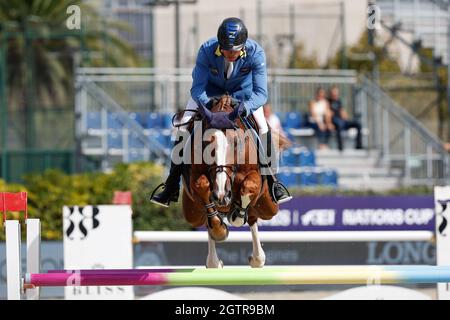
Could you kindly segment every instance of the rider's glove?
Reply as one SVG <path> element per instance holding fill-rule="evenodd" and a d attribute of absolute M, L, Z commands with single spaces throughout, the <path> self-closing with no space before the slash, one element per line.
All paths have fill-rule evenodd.
<path fill-rule="evenodd" d="M 206 105 L 205 105 L 208 110 L 211 110 L 213 106 L 215 101 L 213 100 L 215 99 L 210 99 Z"/>

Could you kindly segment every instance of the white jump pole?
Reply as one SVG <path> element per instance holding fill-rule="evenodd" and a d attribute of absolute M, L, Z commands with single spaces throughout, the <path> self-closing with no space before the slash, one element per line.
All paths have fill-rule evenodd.
<path fill-rule="evenodd" d="M 358 242 L 381 241 L 431 241 L 435 238 L 433 231 L 420 230 L 415 231 L 264 231 L 259 233 L 260 240 L 264 242 Z M 208 236 L 206 231 L 199 231 L 195 232 L 189 231 L 134 231 L 134 240 L 136 243 L 143 242 L 204 242 L 208 241 Z M 252 241 L 251 234 L 247 232 L 230 232 L 227 242 L 247 242 Z"/>
<path fill-rule="evenodd" d="M 41 232 L 40 219 L 26 219 L 27 231 L 26 237 L 27 241 L 27 273 L 40 273 L 40 252 Z M 28 300 L 35 300 L 39 299 L 39 287 L 26 290 L 26 296 Z"/>
<path fill-rule="evenodd" d="M 21 266 L 21 235 L 20 224 L 18 220 L 5 220 L 6 242 L 6 253 L 7 275 L 7 296 L 8 300 L 20 300 L 21 298 L 22 287 Z"/>

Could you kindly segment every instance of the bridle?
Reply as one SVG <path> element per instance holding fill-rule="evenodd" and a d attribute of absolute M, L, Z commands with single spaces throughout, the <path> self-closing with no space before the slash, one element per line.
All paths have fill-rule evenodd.
<path fill-rule="evenodd" d="M 208 167 L 208 174 L 211 181 L 212 177 L 211 172 L 214 172 L 216 176 L 217 174 L 218 173 L 225 172 L 231 182 L 231 185 L 233 185 L 236 174 L 238 170 L 238 166 L 237 164 L 229 165 L 216 165 L 214 164 Z"/>

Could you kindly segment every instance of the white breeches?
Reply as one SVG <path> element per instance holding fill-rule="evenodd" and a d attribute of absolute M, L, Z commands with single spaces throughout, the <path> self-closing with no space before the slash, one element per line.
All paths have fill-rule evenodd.
<path fill-rule="evenodd" d="M 252 114 L 258 126 L 259 130 L 259 134 L 266 134 L 269 130 L 264 114 L 263 109 L 264 108 L 260 107 L 256 110 Z M 191 119 L 194 114 L 194 112 L 186 111 L 183 116 L 183 117 L 180 122 L 181 123 L 185 123 Z M 189 100 L 187 104 L 186 109 L 196 110 L 199 108 L 198 107 L 195 101 L 191 98 L 189 98 Z M 186 130 L 186 126 L 182 126 L 184 127 L 180 127 L 181 130 Z"/>

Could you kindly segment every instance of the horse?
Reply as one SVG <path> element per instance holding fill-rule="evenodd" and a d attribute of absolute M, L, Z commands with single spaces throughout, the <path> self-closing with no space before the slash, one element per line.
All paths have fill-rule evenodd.
<path fill-rule="evenodd" d="M 203 116 L 202 129 L 209 129 L 209 135 L 203 135 L 204 143 L 191 147 L 191 159 L 194 158 L 195 148 L 200 148 L 204 152 L 208 147 L 212 151 L 212 163 L 207 164 L 202 156 L 202 163 L 190 165 L 189 175 L 183 175 L 182 209 L 186 221 L 196 228 L 206 226 L 208 233 L 208 253 L 206 261 L 206 268 L 223 268 L 223 263 L 218 257 L 215 246 L 216 242 L 225 241 L 229 233 L 228 228 L 224 221 L 225 215 L 232 226 L 242 226 L 247 222 L 250 227 L 252 238 L 253 251 L 249 259 L 250 267 L 263 267 L 265 263 L 265 255 L 258 236 L 257 219 L 270 220 L 278 213 L 278 205 L 271 199 L 267 182 L 262 176 L 257 160 L 257 146 L 255 142 L 249 135 L 250 130 L 246 130 L 241 119 L 237 119 L 237 112 L 233 109 L 231 97 L 224 95 L 215 103 L 210 111 L 204 108 L 207 114 Z M 215 113 L 222 113 L 227 114 L 229 118 L 235 125 L 235 129 L 217 129 L 212 126 L 211 116 Z M 244 150 L 239 150 L 239 145 L 236 141 L 241 142 L 240 147 Z"/>

